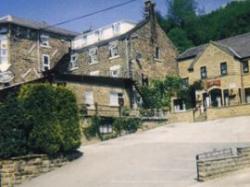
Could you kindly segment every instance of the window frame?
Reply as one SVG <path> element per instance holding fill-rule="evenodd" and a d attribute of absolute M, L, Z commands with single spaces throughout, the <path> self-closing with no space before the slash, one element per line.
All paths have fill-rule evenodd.
<path fill-rule="evenodd" d="M 94 92 L 92 91 L 85 91 L 84 94 L 84 102 L 86 105 L 88 109 L 93 109 L 95 105 L 94 94 Z M 93 102 L 89 102 L 89 97 L 90 99 L 91 97 L 90 101 L 91 101 Z"/>
<path fill-rule="evenodd" d="M 118 45 L 118 41 L 112 41 L 114 42 L 110 42 L 109 45 L 109 59 L 113 59 L 119 57 Z"/>
<path fill-rule="evenodd" d="M 110 106 L 119 107 L 119 99 L 123 99 L 124 101 L 124 94 L 121 92 L 110 92 L 110 97 L 109 95 L 110 99 L 109 104 Z M 115 95 L 116 98 L 114 100 L 114 97 L 112 99 L 112 95 L 113 97 Z M 113 101 L 116 100 L 115 102 Z"/>
<path fill-rule="evenodd" d="M 98 48 L 97 47 L 93 47 L 88 50 L 88 54 L 90 59 L 88 63 L 90 65 L 96 64 L 99 63 L 98 58 Z M 93 60 L 94 58 L 92 57 L 94 57 L 92 53 L 91 55 L 91 50 L 96 50 L 95 54 L 96 52 L 95 56 L 96 60 L 94 62 Z"/>
<path fill-rule="evenodd" d="M 160 59 L 161 57 L 161 51 L 159 46 L 157 46 L 156 48 L 155 46 L 155 50 L 154 57 L 156 59 Z"/>
<path fill-rule="evenodd" d="M 72 67 L 69 67 L 69 70 L 72 71 L 80 68 L 79 67 L 78 61 L 79 55 L 75 53 L 73 54 L 71 54 L 70 61 L 70 66 Z M 72 59 L 75 58 L 74 60 Z"/>
<path fill-rule="evenodd" d="M 228 71 L 227 62 L 224 62 L 220 63 L 220 72 L 221 76 L 225 76 L 228 75 Z"/>
<path fill-rule="evenodd" d="M 48 34 L 43 34 L 41 35 L 40 36 L 40 46 L 43 47 L 50 47 L 50 45 L 49 38 L 50 38 Z M 45 41 L 42 39 L 47 39 Z"/>
<path fill-rule="evenodd" d="M 249 73 L 249 62 L 247 61 L 243 61 L 242 64 L 242 69 L 243 73 Z M 246 64 L 246 68 L 245 66 Z M 247 71 L 246 69 L 247 67 Z"/>
<path fill-rule="evenodd" d="M 207 73 L 207 67 L 206 66 L 202 66 L 200 67 L 200 77 L 201 79 L 207 79 L 208 75 L 207 75 L 208 73 Z M 203 71 L 203 69 L 205 70 Z M 205 74 L 204 74 L 205 73 Z M 204 76 L 205 75 L 205 76 Z"/>
<path fill-rule="evenodd" d="M 42 54 L 42 70 L 43 72 L 47 71 L 51 69 L 51 65 L 50 56 L 47 54 Z M 45 58 L 46 56 L 48 60 L 48 64 L 43 63 L 45 62 Z M 47 70 L 45 69 L 47 66 L 48 69 Z"/>

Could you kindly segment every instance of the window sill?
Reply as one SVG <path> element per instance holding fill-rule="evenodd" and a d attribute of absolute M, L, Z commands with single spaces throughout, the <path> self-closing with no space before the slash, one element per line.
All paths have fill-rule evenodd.
<path fill-rule="evenodd" d="M 118 56 L 110 57 L 109 60 L 113 60 L 121 57 L 119 56 L 121 55 L 116 55 Z"/>
<path fill-rule="evenodd" d="M 111 104 L 108 106 L 113 107 L 119 107 L 119 104 L 115 105 L 116 104 Z"/>
<path fill-rule="evenodd" d="M 155 58 L 154 56 L 154 61 L 162 63 L 163 62 L 165 61 L 163 59 Z"/>
<path fill-rule="evenodd" d="M 90 65 L 100 64 L 98 63 L 100 62 L 97 62 L 93 63 L 87 63 Z"/>
<path fill-rule="evenodd" d="M 78 69 L 79 69 L 79 67 L 75 67 L 68 70 L 70 71 L 74 71 Z"/>
<path fill-rule="evenodd" d="M 40 44 L 42 45 L 39 45 L 43 48 L 51 49 L 53 47 L 49 46 Z"/>

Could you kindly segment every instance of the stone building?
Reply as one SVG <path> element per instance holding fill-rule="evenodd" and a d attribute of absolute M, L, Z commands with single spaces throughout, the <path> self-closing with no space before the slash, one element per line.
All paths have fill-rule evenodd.
<path fill-rule="evenodd" d="M 49 25 L 43 22 L 37 22 L 16 17 L 12 16 L 6 16 L 0 18 L 0 89 L 28 82 L 39 79 L 43 77 L 43 72 L 51 69 L 59 62 L 63 59 L 65 55 L 69 53 L 70 43 L 71 45 L 71 39 L 75 37 L 77 33 L 69 31 L 56 27 L 49 27 Z"/>
<path fill-rule="evenodd" d="M 249 71 L 250 51 L 250 33 L 244 34 L 214 42 L 212 40 L 210 43 L 206 44 L 186 50 L 186 51 L 178 56 L 178 63 L 179 75 L 190 85 L 194 84 L 197 81 L 201 81 L 203 86 L 202 90 L 196 92 L 196 104 L 202 108 L 227 106 L 236 105 L 247 103 L 250 103 L 250 75 Z"/>
<path fill-rule="evenodd" d="M 177 73 L 177 66 L 176 59 L 177 51 L 173 45 L 159 25 L 155 16 L 155 5 L 151 0 L 145 1 L 145 19 L 137 24 L 127 21 L 120 21 L 104 27 L 83 34 L 76 37 L 72 42 L 71 56 L 69 62 L 62 63 L 58 70 L 61 75 L 60 81 L 63 76 L 69 87 L 78 94 L 79 103 L 91 105 L 87 108 L 93 109 L 93 105 L 96 103 L 101 106 L 105 106 L 106 110 L 122 105 L 130 109 L 136 108 L 139 100 L 139 86 L 148 84 L 152 79 L 163 79 L 167 75 Z"/>

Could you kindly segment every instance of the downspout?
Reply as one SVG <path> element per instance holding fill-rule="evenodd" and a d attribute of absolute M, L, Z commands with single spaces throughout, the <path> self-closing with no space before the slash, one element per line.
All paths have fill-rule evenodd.
<path fill-rule="evenodd" d="M 37 55 L 38 69 L 39 74 L 40 72 L 40 76 L 41 78 L 41 74 L 42 70 L 41 67 L 41 62 L 40 47 L 40 30 L 38 30 L 37 35 Z"/>

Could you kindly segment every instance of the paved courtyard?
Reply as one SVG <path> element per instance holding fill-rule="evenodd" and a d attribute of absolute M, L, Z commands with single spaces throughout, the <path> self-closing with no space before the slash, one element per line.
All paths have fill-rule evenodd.
<path fill-rule="evenodd" d="M 61 168 L 41 176 L 21 185 L 23 187 L 208 187 L 225 186 L 229 187 L 238 186 L 250 186 L 250 170 L 239 172 L 230 176 L 199 184 L 196 180 L 195 154 L 209 151 L 215 148 L 224 148 L 236 145 L 250 145 L 250 117 L 237 117 L 239 118 L 223 119 L 200 123 L 189 124 L 183 123 L 166 125 L 149 131 L 143 132 L 96 144 L 80 147 L 84 153 L 83 157 Z"/>

